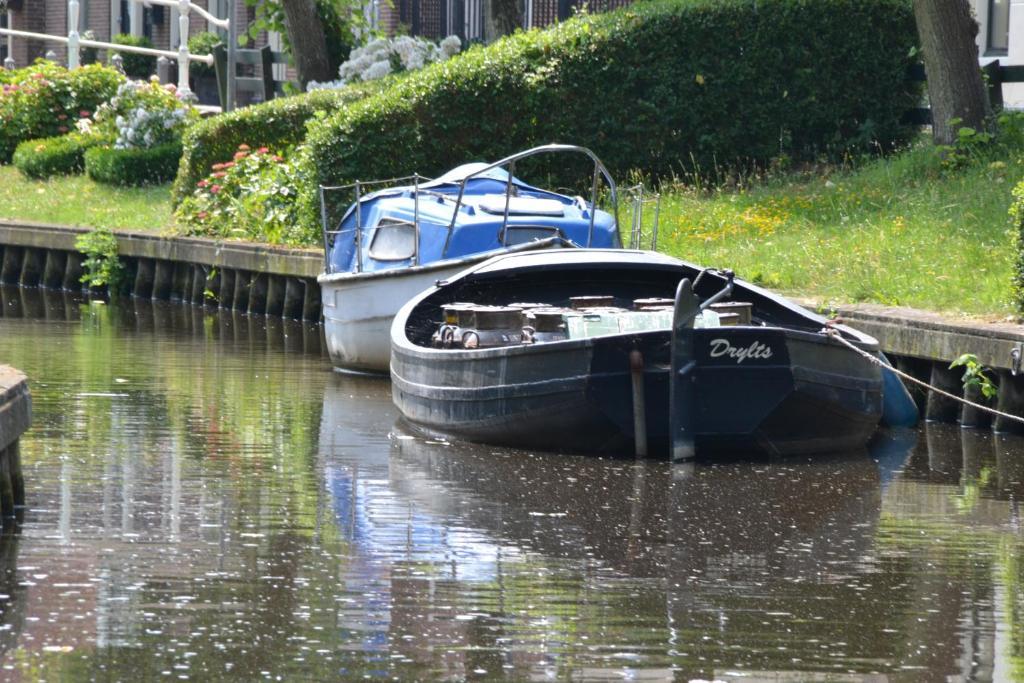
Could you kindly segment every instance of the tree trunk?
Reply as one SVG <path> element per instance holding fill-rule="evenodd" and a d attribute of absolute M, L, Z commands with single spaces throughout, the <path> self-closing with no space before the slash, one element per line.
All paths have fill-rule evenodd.
<path fill-rule="evenodd" d="M 485 0 L 485 15 L 484 38 L 487 44 L 505 35 L 513 33 L 517 28 L 522 28 L 523 20 L 519 5 L 519 0 Z"/>
<path fill-rule="evenodd" d="M 958 128 L 965 126 L 981 131 L 988 126 L 991 112 L 978 61 L 978 53 L 975 39 L 978 32 L 978 26 L 972 15 L 968 0 L 914 0 L 913 6 L 924 59 L 933 124 L 933 136 L 936 144 L 951 144 L 955 141 Z M 958 118 L 960 123 L 951 123 Z"/>
<path fill-rule="evenodd" d="M 318 12 L 315 0 L 282 0 L 282 6 L 285 16 L 285 23 L 292 54 L 298 78 L 304 88 L 310 80 L 325 81 L 333 80 L 338 76 L 331 71 L 323 24 Z"/>

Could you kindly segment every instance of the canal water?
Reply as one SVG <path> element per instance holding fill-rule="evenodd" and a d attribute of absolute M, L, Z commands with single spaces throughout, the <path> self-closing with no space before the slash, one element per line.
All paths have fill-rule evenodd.
<path fill-rule="evenodd" d="M 417 436 L 398 423 L 387 380 L 334 374 L 322 352 L 318 327 L 145 301 L 92 304 L 70 295 L 6 289 L 0 290 L 0 361 L 22 368 L 30 377 L 36 419 L 21 442 L 28 501 L 19 532 L 0 539 L 0 680 L 228 680 L 475 679 L 868 681 L 1017 680 L 1024 678 L 1024 552 L 1019 501 L 1024 494 L 1024 441 L 948 426 L 881 435 L 868 451 L 810 459 L 671 466 L 667 463 L 551 455 L 445 443 Z"/>

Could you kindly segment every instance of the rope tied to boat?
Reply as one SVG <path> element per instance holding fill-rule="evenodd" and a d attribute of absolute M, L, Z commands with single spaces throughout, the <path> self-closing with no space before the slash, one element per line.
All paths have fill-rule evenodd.
<path fill-rule="evenodd" d="M 1024 424 L 1024 417 L 1019 416 L 1004 412 L 951 393 L 943 390 L 885 363 L 878 357 L 859 348 L 843 337 L 840 331 L 833 326 L 842 321 L 832 320 L 827 322 L 824 330 L 825 334 L 871 362 L 903 379 L 911 382 L 945 397 L 982 411 Z"/>

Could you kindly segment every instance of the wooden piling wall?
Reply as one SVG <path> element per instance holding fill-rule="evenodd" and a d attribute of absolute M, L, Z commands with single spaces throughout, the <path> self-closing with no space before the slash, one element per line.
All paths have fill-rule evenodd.
<path fill-rule="evenodd" d="M 13 368 L 0 365 L 0 512 L 3 518 L 5 527 L 15 518 L 17 510 L 25 505 L 25 486 L 22 471 L 19 444 L 20 437 L 29 428 L 31 421 L 31 399 L 25 375 Z"/>
<path fill-rule="evenodd" d="M 118 253 L 129 274 L 129 295 L 145 299 L 169 300 L 246 312 L 251 314 L 319 321 L 321 313 L 319 284 L 315 280 L 324 267 L 322 249 L 298 249 L 251 243 L 197 238 L 167 237 L 149 233 L 117 231 Z M 75 240 L 90 229 L 0 220 L 0 282 L 31 287 L 81 289 L 82 256 L 75 248 Z"/>

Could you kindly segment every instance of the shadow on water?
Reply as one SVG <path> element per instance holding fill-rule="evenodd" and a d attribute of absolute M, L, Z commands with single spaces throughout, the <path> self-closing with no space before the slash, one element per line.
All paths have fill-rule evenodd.
<path fill-rule="evenodd" d="M 428 439 L 400 428 L 386 379 L 336 375 L 322 354 L 319 328 L 222 311 L 128 299 L 102 305 L 64 294 L 0 288 L 0 358 L 20 366 L 32 377 L 37 421 L 22 442 L 29 501 L 21 538 L 0 547 L 0 666 L 21 678 L 139 680 L 181 676 L 203 680 L 493 679 L 802 680 L 879 681 L 1022 679 L 1024 668 L 1024 559 L 1019 504 L 1024 491 L 1024 440 L 930 424 L 916 432 L 883 432 L 864 453 L 787 460 L 719 462 L 688 466 L 524 452 Z"/>

